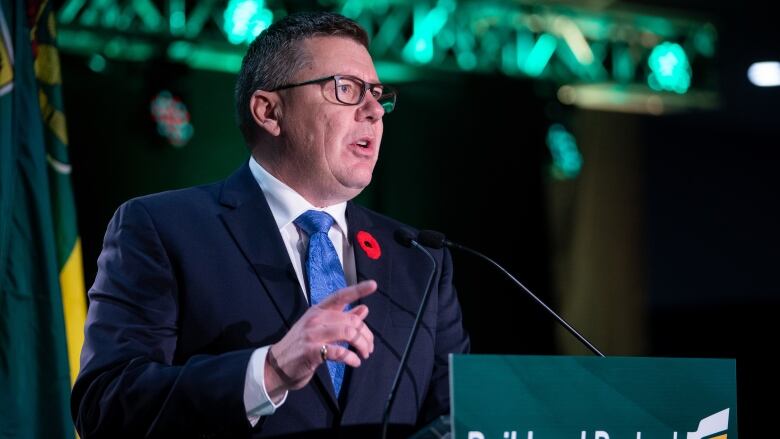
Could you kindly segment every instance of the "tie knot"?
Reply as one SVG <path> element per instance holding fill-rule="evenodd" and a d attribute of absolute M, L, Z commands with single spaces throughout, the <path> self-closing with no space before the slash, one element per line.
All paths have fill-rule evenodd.
<path fill-rule="evenodd" d="M 334 220 L 328 213 L 314 210 L 308 210 L 293 221 L 297 226 L 304 230 L 311 237 L 314 233 L 321 232 L 327 234 L 330 228 L 333 224 Z"/>

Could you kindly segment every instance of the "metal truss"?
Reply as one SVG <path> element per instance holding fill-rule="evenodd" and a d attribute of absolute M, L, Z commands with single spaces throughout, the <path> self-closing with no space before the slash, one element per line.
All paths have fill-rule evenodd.
<path fill-rule="evenodd" d="M 563 103 L 576 103 L 577 90 L 612 90 L 625 94 L 670 95 L 648 88 L 651 56 L 660 45 L 673 43 L 682 48 L 690 77 L 690 87 L 668 100 L 679 106 L 708 108 L 717 105 L 715 63 L 717 34 L 714 25 L 706 20 L 668 13 L 662 14 L 624 9 L 608 0 L 587 8 L 543 1 L 407 0 L 322 0 L 317 4 L 252 0 L 242 0 L 251 6 L 252 15 L 277 18 L 299 9 L 324 9 L 339 12 L 360 22 L 371 35 L 371 50 L 383 79 L 397 81 L 414 78 L 429 71 L 469 71 L 540 79 L 562 86 L 558 94 Z M 59 12 L 60 46 L 63 51 L 113 59 L 140 61 L 161 56 L 199 68 L 236 72 L 247 43 L 233 44 L 229 40 L 238 41 L 228 24 L 230 7 L 236 9 L 236 0 L 66 0 Z"/>

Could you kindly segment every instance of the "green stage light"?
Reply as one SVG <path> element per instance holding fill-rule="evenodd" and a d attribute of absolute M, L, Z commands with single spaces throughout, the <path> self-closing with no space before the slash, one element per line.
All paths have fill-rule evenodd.
<path fill-rule="evenodd" d="M 583 161 L 575 140 L 573 135 L 567 131 L 563 125 L 559 124 L 554 124 L 549 127 L 546 140 L 553 161 L 550 168 L 551 175 L 558 180 L 569 180 L 578 176 L 581 170 Z"/>
<path fill-rule="evenodd" d="M 106 43 L 103 52 L 108 58 L 115 59 L 122 59 L 132 61 L 145 61 L 151 58 L 154 54 L 156 50 L 156 46 L 152 43 L 146 41 L 129 39 L 122 37 L 115 37 Z"/>
<path fill-rule="evenodd" d="M 273 12 L 266 8 L 263 0 L 230 0 L 223 14 L 224 22 L 224 30 L 229 41 L 233 44 L 251 43 L 251 41 L 271 24 L 273 20 Z"/>
<path fill-rule="evenodd" d="M 633 80 L 636 66 L 629 47 L 626 45 L 614 45 L 612 53 L 612 72 L 613 76 L 618 83 L 624 84 L 629 83 Z"/>
<path fill-rule="evenodd" d="M 421 76 L 419 68 L 398 62 L 392 62 L 377 60 L 375 66 L 379 77 L 382 82 L 391 83 L 399 83 L 412 81 L 421 78 Z"/>
<path fill-rule="evenodd" d="M 477 59 L 473 52 L 459 52 L 457 56 L 456 60 L 459 67 L 466 71 L 474 70 L 477 66 Z"/>
<path fill-rule="evenodd" d="M 102 73 L 105 69 L 107 64 L 105 58 L 99 54 L 96 54 L 89 58 L 88 67 L 93 71 L 97 73 Z"/>
<path fill-rule="evenodd" d="M 555 51 L 557 44 L 557 38 L 551 35 L 546 33 L 541 35 L 527 57 L 523 66 L 523 70 L 530 76 L 537 76 L 541 75 Z"/>
<path fill-rule="evenodd" d="M 436 7 L 428 11 L 425 5 L 416 5 L 414 11 L 414 30 L 412 36 L 402 51 L 402 58 L 408 62 L 419 64 L 426 64 L 431 62 L 434 57 L 434 43 L 433 39 L 442 29 L 446 23 L 449 15 L 450 3 L 445 1 L 440 1 Z"/>
<path fill-rule="evenodd" d="M 430 62 L 433 58 L 433 43 L 423 36 L 418 35 L 411 40 L 407 46 L 410 49 L 404 50 L 404 58 L 411 62 L 425 64 Z"/>
<path fill-rule="evenodd" d="M 185 4 L 184 0 L 169 0 L 169 7 L 170 11 L 169 18 L 169 24 L 171 33 L 175 35 L 180 35 L 185 31 L 186 27 Z"/>
<path fill-rule="evenodd" d="M 192 44 L 186 41 L 175 41 L 169 45 L 167 52 L 170 59 L 176 61 L 186 61 L 192 52 Z"/>
<path fill-rule="evenodd" d="M 167 52 L 169 59 L 179 62 L 183 62 L 195 69 L 201 69 L 226 72 L 235 74 L 239 71 L 241 64 L 243 54 L 229 51 L 211 49 L 203 46 L 197 46 L 185 41 L 177 41 L 169 45 Z"/>
<path fill-rule="evenodd" d="M 358 17 L 366 6 L 364 0 L 345 0 L 342 5 L 340 13 L 345 16 L 353 19 Z"/>
<path fill-rule="evenodd" d="M 708 23 L 696 32 L 693 38 L 693 42 L 694 46 L 698 52 L 707 57 L 713 57 L 715 53 L 715 49 L 716 31 L 713 25 Z"/>
<path fill-rule="evenodd" d="M 138 15 L 143 23 L 145 28 L 149 30 L 155 30 L 160 29 L 163 25 L 163 20 L 162 16 L 155 5 L 151 0 L 131 0 L 132 8 Z"/>
<path fill-rule="evenodd" d="M 648 84 L 652 89 L 660 91 L 672 91 L 681 94 L 685 94 L 690 86 L 691 78 L 691 68 L 686 53 L 680 45 L 675 43 L 665 42 L 655 47 L 649 57 L 648 62 L 651 72 L 648 78 Z"/>

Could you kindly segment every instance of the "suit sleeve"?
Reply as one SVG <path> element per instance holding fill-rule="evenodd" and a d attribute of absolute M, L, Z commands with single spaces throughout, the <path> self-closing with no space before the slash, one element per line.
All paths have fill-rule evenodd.
<path fill-rule="evenodd" d="M 449 250 L 445 248 L 443 253 L 441 274 L 438 287 L 438 315 L 433 369 L 430 386 L 418 420 L 418 425 L 424 425 L 441 415 L 448 414 L 450 409 L 449 376 L 449 353 L 468 353 L 470 348 L 469 338 L 463 326 L 461 311 L 453 281 L 453 265 Z"/>
<path fill-rule="evenodd" d="M 120 207 L 108 226 L 94 284 L 88 294 L 90 302 L 85 330 L 85 339 L 81 357 L 81 369 L 71 396 L 71 410 L 78 431 L 83 439 L 110 437 L 210 437 L 246 433 L 250 429 L 243 402 L 244 381 L 248 362 L 253 350 L 249 349 L 216 355 L 199 355 L 191 357 L 184 364 L 174 364 L 177 336 L 178 290 L 171 262 L 151 217 L 141 201 L 133 200 Z"/>

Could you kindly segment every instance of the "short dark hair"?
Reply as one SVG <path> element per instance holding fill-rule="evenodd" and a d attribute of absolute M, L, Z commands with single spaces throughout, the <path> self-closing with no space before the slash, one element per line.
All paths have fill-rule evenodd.
<path fill-rule="evenodd" d="M 243 59 L 241 68 L 236 82 L 235 93 L 236 108 L 239 127 L 247 143 L 253 143 L 255 124 L 248 105 L 255 90 L 271 90 L 287 83 L 293 75 L 311 62 L 311 57 L 302 47 L 302 43 L 305 39 L 321 36 L 335 36 L 349 38 L 359 43 L 368 49 L 368 37 L 364 29 L 354 21 L 336 13 L 320 11 L 316 12 L 302 12 L 289 15 L 274 23 L 260 34 L 251 44 Z"/>

